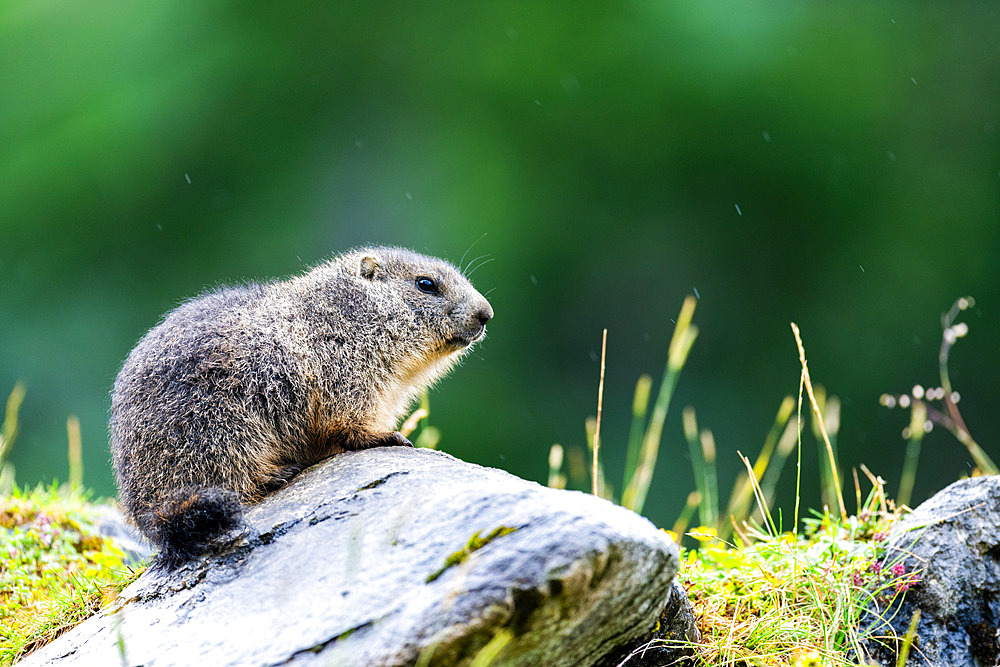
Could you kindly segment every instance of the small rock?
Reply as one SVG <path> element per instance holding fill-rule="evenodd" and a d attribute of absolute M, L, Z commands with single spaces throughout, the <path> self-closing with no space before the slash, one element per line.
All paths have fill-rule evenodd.
<path fill-rule="evenodd" d="M 138 565 L 150 557 L 153 553 L 153 547 L 137 528 L 130 524 L 115 506 L 104 504 L 93 506 L 97 530 L 100 535 L 115 542 L 125 555 L 127 564 L 134 566 Z"/>
<path fill-rule="evenodd" d="M 905 595 L 901 606 L 894 605 L 887 614 L 885 602 L 869 610 L 871 614 L 889 618 L 888 624 L 868 619 L 864 630 L 878 636 L 904 637 L 915 611 L 919 609 L 921 614 L 916 633 L 917 639 L 910 651 L 907 664 L 958 667 L 996 666 L 998 659 L 997 633 L 1000 621 L 1000 476 L 969 478 L 955 482 L 919 506 L 893 529 L 888 542 L 887 562 L 894 562 L 901 556 L 906 573 L 915 572 L 920 579 Z M 898 641 L 869 639 L 863 648 L 880 664 L 895 666 Z"/>
<path fill-rule="evenodd" d="M 172 572 L 152 569 L 124 591 L 115 605 L 25 659 L 20 665 L 285 665 L 412 665 L 419 659 L 429 665 L 467 665 L 480 652 L 496 652 L 493 665 L 593 665 L 632 646 L 654 627 L 668 604 L 687 604 L 669 593 L 679 562 L 677 545 L 663 532 L 635 513 L 584 493 L 549 489 L 497 470 L 469 464 L 437 451 L 393 447 L 342 454 L 317 465 L 247 512 L 248 531 L 220 552 Z"/>

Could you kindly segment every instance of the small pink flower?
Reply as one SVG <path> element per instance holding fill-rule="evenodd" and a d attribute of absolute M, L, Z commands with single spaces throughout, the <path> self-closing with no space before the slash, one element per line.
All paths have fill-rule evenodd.
<path fill-rule="evenodd" d="M 897 593 L 901 593 L 907 591 L 914 585 L 919 582 L 919 578 L 912 572 L 908 574 L 905 567 L 902 563 L 897 563 L 890 568 L 891 575 L 896 578 L 895 589 Z"/>

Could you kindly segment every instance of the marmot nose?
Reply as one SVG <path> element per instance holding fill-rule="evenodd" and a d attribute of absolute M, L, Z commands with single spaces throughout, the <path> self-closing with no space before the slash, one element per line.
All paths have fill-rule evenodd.
<path fill-rule="evenodd" d="M 493 318 L 494 314 L 492 307 L 487 304 L 485 307 L 479 309 L 476 316 L 481 325 L 485 326 L 488 321 Z"/>

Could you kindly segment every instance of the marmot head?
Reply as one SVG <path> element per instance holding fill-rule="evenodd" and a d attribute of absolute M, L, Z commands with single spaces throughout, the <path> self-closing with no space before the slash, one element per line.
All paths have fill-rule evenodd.
<path fill-rule="evenodd" d="M 414 344 L 428 354 L 445 355 L 464 350 L 484 336 L 486 323 L 495 315 L 491 305 L 454 266 L 443 260 L 395 247 L 371 247 L 352 252 L 347 256 L 354 260 L 358 277 L 396 303 L 400 311 L 399 316 L 409 327 Z"/>

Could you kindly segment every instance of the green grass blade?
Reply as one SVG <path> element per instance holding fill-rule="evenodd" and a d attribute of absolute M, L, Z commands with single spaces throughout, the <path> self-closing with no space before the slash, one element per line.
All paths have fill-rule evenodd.
<path fill-rule="evenodd" d="M 639 464 L 643 435 L 646 425 L 652 381 L 652 376 L 643 373 L 637 380 L 633 399 L 632 418 L 628 439 L 625 469 L 622 488 L 628 488 L 631 483 Z"/>
<path fill-rule="evenodd" d="M 798 427 L 797 419 L 790 419 L 786 422 L 784 431 L 779 439 L 771 464 L 765 470 L 760 482 L 760 486 L 768 510 L 773 504 L 777 485 L 786 462 L 797 442 Z"/>
<path fill-rule="evenodd" d="M 927 411 L 926 404 L 920 400 L 914 400 L 911 406 L 911 419 L 907 435 L 908 439 L 903 468 L 900 479 L 899 489 L 896 499 L 899 506 L 909 506 L 912 494 L 922 441 L 925 431 L 925 423 L 927 419 Z"/>
<path fill-rule="evenodd" d="M 700 432 L 699 439 L 703 463 L 704 485 L 706 496 L 702 504 L 700 512 L 703 525 L 718 527 L 718 488 L 716 458 L 716 450 L 714 438 L 710 430 L 705 429 Z"/>
<path fill-rule="evenodd" d="M 6 405 L 4 421 L 0 429 L 0 467 L 1 469 L 18 433 L 18 414 L 26 392 L 25 386 L 22 381 L 17 381 L 7 400 Z"/>
<path fill-rule="evenodd" d="M 667 364 L 640 450 L 639 463 L 631 479 L 631 483 L 624 490 L 622 497 L 622 505 L 640 513 L 644 505 L 655 467 L 661 440 L 663 427 L 671 399 L 682 369 L 697 337 L 698 330 L 691 322 L 697 300 L 692 296 L 687 296 L 682 306 L 669 348 Z"/>
<path fill-rule="evenodd" d="M 764 443 L 753 467 L 753 471 L 756 478 L 762 480 L 769 468 L 776 447 L 795 406 L 794 398 L 790 395 L 785 397 L 780 406 L 773 423 L 765 438 Z M 735 483 L 726 507 L 725 517 L 730 517 L 738 523 L 746 519 L 749 514 L 753 499 L 753 492 L 751 483 L 746 473 L 741 471 Z M 730 521 L 724 521 L 719 527 L 720 537 L 726 538 L 731 533 L 731 525 Z M 784 460 L 774 462 L 779 470 Z"/>
<path fill-rule="evenodd" d="M 705 508 L 708 492 L 706 486 L 705 463 L 698 435 L 698 429 L 695 410 L 690 406 L 686 406 L 682 412 L 682 421 L 684 434 L 688 445 L 696 491 L 699 497 L 699 521 L 701 525 L 709 525 L 706 521 L 706 512 Z"/>

